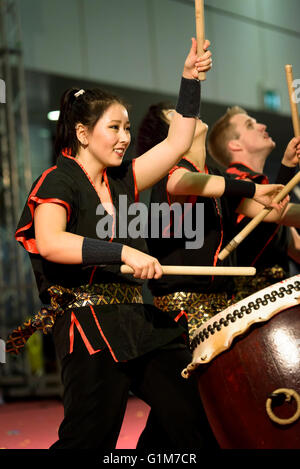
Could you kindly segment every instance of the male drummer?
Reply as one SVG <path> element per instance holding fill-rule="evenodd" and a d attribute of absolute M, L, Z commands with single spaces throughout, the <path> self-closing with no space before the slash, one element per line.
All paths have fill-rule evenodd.
<path fill-rule="evenodd" d="M 256 183 L 265 184 L 269 183 L 268 177 L 263 173 L 266 160 L 276 145 L 268 133 L 266 125 L 258 122 L 242 108 L 236 106 L 229 109 L 213 126 L 208 136 L 208 149 L 210 154 L 218 164 L 227 168 L 226 172 L 230 174 L 237 179 L 251 180 Z M 283 279 L 289 277 L 289 257 L 295 262 L 300 264 L 300 236 L 294 227 L 287 227 L 269 223 L 262 223 L 237 247 L 237 261 L 240 266 L 255 266 L 258 274 L 252 279 L 241 277 L 237 279 L 238 289 L 238 295 L 236 299 L 239 300 L 265 287 Z M 290 140 L 283 157 L 276 182 L 284 185 L 295 175 L 297 166 L 300 160 L 300 137 Z M 240 215 L 236 217 L 236 231 L 240 232 L 249 221 L 247 217 Z"/>

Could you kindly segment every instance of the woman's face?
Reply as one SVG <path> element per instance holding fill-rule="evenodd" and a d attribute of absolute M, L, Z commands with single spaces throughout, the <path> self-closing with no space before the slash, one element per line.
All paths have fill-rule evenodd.
<path fill-rule="evenodd" d="M 195 131 L 194 138 L 198 137 L 203 134 L 203 135 L 207 133 L 208 129 L 208 125 L 201 120 L 198 119 L 197 118 Z M 175 111 L 174 109 L 164 109 L 163 111 L 162 109 L 163 116 L 167 123 L 170 124 L 171 121 Z"/>
<path fill-rule="evenodd" d="M 119 103 L 113 103 L 104 113 L 91 131 L 87 131 L 87 146 L 89 153 L 106 167 L 113 166 L 117 166 L 121 164 L 126 151 L 131 141 L 130 128 L 130 124 L 127 111 L 125 107 Z"/>

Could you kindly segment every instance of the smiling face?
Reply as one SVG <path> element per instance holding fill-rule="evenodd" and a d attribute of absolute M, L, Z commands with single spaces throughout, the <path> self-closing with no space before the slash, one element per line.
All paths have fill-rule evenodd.
<path fill-rule="evenodd" d="M 96 123 L 92 130 L 86 130 L 86 147 L 91 156 L 101 163 L 104 167 L 117 166 L 121 164 L 126 151 L 131 141 L 130 128 L 128 113 L 125 107 L 119 103 L 112 103 Z"/>
<path fill-rule="evenodd" d="M 266 125 L 259 123 L 253 118 L 246 114 L 236 114 L 230 119 L 230 123 L 235 125 L 235 130 L 240 137 L 235 140 L 228 143 L 231 145 L 234 143 L 238 143 L 236 148 L 238 148 L 245 151 L 250 154 L 256 154 L 262 152 L 266 153 L 267 156 L 275 146 L 275 142 L 271 138 L 266 130 Z"/>

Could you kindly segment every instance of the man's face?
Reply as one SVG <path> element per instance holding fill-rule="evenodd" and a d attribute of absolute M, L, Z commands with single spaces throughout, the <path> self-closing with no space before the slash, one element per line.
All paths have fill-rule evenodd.
<path fill-rule="evenodd" d="M 251 154 L 256 154 L 261 151 L 265 152 L 268 154 L 272 151 L 275 146 L 275 142 L 273 140 L 269 135 L 266 130 L 266 125 L 259 123 L 253 118 L 246 114 L 237 114 L 232 117 L 230 122 L 235 125 L 235 129 L 239 135 L 238 141 L 242 149 Z"/>

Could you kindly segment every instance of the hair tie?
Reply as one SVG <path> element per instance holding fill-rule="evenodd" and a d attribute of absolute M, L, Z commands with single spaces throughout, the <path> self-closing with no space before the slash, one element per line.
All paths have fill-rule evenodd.
<path fill-rule="evenodd" d="M 79 90 L 78 92 L 74 93 L 74 96 L 77 98 L 81 95 L 85 93 L 85 90 L 83 89 Z"/>

